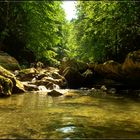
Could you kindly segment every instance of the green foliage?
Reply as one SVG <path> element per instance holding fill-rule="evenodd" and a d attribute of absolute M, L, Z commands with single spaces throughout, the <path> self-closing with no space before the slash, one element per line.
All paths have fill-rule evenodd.
<path fill-rule="evenodd" d="M 66 34 L 66 40 L 67 38 L 66 43 L 67 43 L 64 50 L 66 56 L 70 58 L 74 58 L 78 56 L 78 50 L 77 45 L 76 38 L 75 34 L 76 35 L 75 33 L 76 31 L 74 27 L 74 24 L 75 20 L 74 20 L 70 22 L 67 22 L 66 26 L 65 26 L 67 31 Z"/>
<path fill-rule="evenodd" d="M 126 54 L 130 51 L 136 50 L 140 48 L 140 18 L 139 14 L 140 8 L 140 4 L 134 1 L 126 1 L 122 2 L 116 1 L 78 1 L 77 4 L 77 19 L 73 22 L 71 22 L 71 23 L 73 27 L 72 27 L 75 31 L 71 30 L 71 34 L 73 34 L 69 36 L 70 41 L 68 41 L 73 43 L 69 47 L 69 52 L 68 52 L 71 57 L 71 53 L 72 54 L 78 58 L 88 62 L 93 61 L 102 62 L 109 59 L 113 59 L 119 61 L 123 61 Z M 78 52 L 72 53 L 75 48 Z M 74 42 L 71 41 L 73 40 Z"/>
<path fill-rule="evenodd" d="M 22 46 L 22 49 L 18 47 L 12 55 L 16 56 L 17 51 L 21 49 L 20 53 L 25 52 L 25 56 L 27 54 L 24 50 L 29 50 L 34 53 L 36 60 L 34 61 L 42 61 L 45 63 L 53 64 L 54 62 L 58 63 L 56 59 L 60 59 L 61 58 L 61 54 L 59 55 L 60 50 L 59 49 L 64 46 L 63 45 L 63 32 L 62 34 L 63 27 L 62 27 L 65 23 L 65 14 L 61 6 L 62 3 L 58 1 L 52 2 L 54 1 L 45 1 L 41 2 L 37 1 L 28 1 L 24 2 L 6 2 L 0 3 L 0 10 L 2 24 L 0 27 L 0 36 L 1 42 L 5 42 L 7 43 L 8 41 L 13 43 L 13 38 L 11 39 L 12 35 L 16 41 L 16 42 L 20 42 L 18 46 Z M 26 57 L 27 57 L 28 60 L 28 54 Z M 11 43 L 7 44 L 10 45 Z"/>
<path fill-rule="evenodd" d="M 60 7 L 61 2 L 33 2 L 28 4 L 29 5 L 28 7 L 30 10 L 31 6 L 34 10 L 31 11 L 28 16 L 29 21 L 27 28 L 27 33 L 28 38 L 27 43 L 27 47 L 33 50 L 33 51 L 36 55 L 37 60 L 43 60 L 44 62 L 44 58 L 46 58 L 50 61 L 55 62 L 53 61 L 56 55 L 57 55 L 54 48 L 55 48 L 62 45 L 62 31 L 61 27 L 64 22 L 64 17 L 65 17 L 64 13 Z"/>
<path fill-rule="evenodd" d="M 122 62 L 124 58 L 128 52 L 140 49 L 140 13 L 139 15 L 140 8 L 140 4 L 135 1 L 107 1 L 77 1 L 77 19 L 73 19 L 70 22 L 65 20 L 65 15 L 64 11 L 61 6 L 62 2 L 60 1 L 43 1 L 41 2 L 37 1 L 13 2 L 15 1 L 0 2 L 0 44 L 5 44 L 3 49 L 0 45 L 0 49 L 6 51 L 24 64 L 30 63 L 34 61 L 41 61 L 49 65 L 59 65 L 60 60 L 65 56 L 88 62 L 102 62 L 109 59 L 113 59 Z"/>

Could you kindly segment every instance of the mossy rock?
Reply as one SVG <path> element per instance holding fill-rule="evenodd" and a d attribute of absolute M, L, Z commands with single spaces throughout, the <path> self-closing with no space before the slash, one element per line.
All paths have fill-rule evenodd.
<path fill-rule="evenodd" d="M 15 58 L 4 52 L 0 51 L 0 65 L 5 68 L 12 71 L 17 70 L 21 69 L 20 68 L 20 66 L 18 62 Z"/>
<path fill-rule="evenodd" d="M 0 96 L 10 96 L 12 93 L 13 86 L 13 82 L 8 78 L 4 78 L 6 77 L 0 75 Z"/>
<path fill-rule="evenodd" d="M 125 82 L 131 84 L 131 85 L 135 85 L 140 86 L 140 50 L 137 50 L 139 51 L 130 52 L 126 57 L 124 62 L 122 66 L 123 73 L 125 78 Z"/>
<path fill-rule="evenodd" d="M 127 56 L 122 66 L 122 69 L 125 75 L 127 75 L 131 77 L 131 76 L 135 77 L 139 76 L 137 77 L 140 77 L 140 50 L 132 52 L 130 52 Z"/>
<path fill-rule="evenodd" d="M 14 93 L 18 93 L 25 92 L 25 90 L 23 84 L 18 80 L 16 78 L 13 73 L 12 73 L 1 66 L 0 67 L 0 75 L 6 82 L 7 83 L 9 82 L 7 81 L 11 81 L 13 85 L 12 87 L 12 91 L 10 92 Z M 1 82 L 0 84 L 3 86 L 3 85 Z M 6 88 L 4 87 L 3 87 L 4 89 Z M 5 85 L 7 86 L 7 84 Z"/>
<path fill-rule="evenodd" d="M 29 68 L 27 69 L 23 69 L 18 72 L 21 74 L 26 74 L 33 73 L 37 73 L 37 70 L 34 68 Z"/>
<path fill-rule="evenodd" d="M 4 67 L 0 66 L 0 75 L 1 75 L 7 78 L 14 78 L 15 77 L 13 73 L 12 73 L 6 69 Z"/>
<path fill-rule="evenodd" d="M 122 65 L 117 62 L 113 61 L 114 60 L 110 60 L 108 61 L 104 62 L 106 63 L 101 64 L 97 64 L 94 69 L 96 74 L 99 75 L 104 78 L 118 80 L 122 79 Z"/>
<path fill-rule="evenodd" d="M 23 69 L 19 71 L 18 71 L 16 76 L 19 80 L 24 81 L 29 81 L 33 79 L 38 73 L 39 75 L 39 72 L 34 68 L 29 68 L 27 69 Z"/>
<path fill-rule="evenodd" d="M 15 83 L 13 87 L 12 93 L 14 94 L 19 93 L 24 93 L 25 91 L 25 87 L 24 86 L 19 80 L 15 79 L 14 78 L 14 83 Z"/>
<path fill-rule="evenodd" d="M 70 58 L 67 59 L 63 61 L 62 62 L 60 68 L 60 73 L 62 74 L 64 70 L 68 67 L 70 67 L 76 70 L 76 71 L 80 71 L 78 72 L 82 73 L 87 70 L 88 66 L 86 63 L 79 61 L 74 60 L 76 59 L 68 59 Z"/>

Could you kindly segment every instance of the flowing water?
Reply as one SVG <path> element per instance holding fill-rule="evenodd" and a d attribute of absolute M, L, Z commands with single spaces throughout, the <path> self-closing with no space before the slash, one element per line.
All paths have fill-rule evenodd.
<path fill-rule="evenodd" d="M 28 139 L 68 139 L 68 140 L 72 139 L 103 138 L 140 138 L 140 104 L 139 100 L 130 99 L 125 97 L 108 95 L 104 94 L 104 95 L 95 94 L 91 95 L 77 94 L 77 96 L 70 96 L 66 97 L 62 96 L 58 97 L 51 97 L 44 93 L 28 93 L 24 94 L 18 95 L 13 95 L 8 98 L 0 98 L 0 138 L 12 138 L 21 139 L 19 138 Z"/>

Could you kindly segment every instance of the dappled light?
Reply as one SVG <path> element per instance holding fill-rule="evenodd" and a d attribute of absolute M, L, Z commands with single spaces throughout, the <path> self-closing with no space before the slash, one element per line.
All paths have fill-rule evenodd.
<path fill-rule="evenodd" d="M 0 139 L 69 139 L 110 139 L 135 139 L 140 138 L 140 84 L 140 4 L 136 1 L 103 1 L 15 1 L 10 1 L 4 0 L 0 2 Z"/>
<path fill-rule="evenodd" d="M 53 97 L 49 96 L 45 94 L 37 93 L 27 93 L 23 95 L 13 95 L 12 97 L 5 99 L 0 99 L 0 112 L 2 115 L 0 121 L 1 126 L 0 135 L 1 138 L 63 138 L 115 138 L 139 138 L 140 113 L 139 108 L 140 103 L 128 98 L 124 98 L 120 96 L 113 96 L 107 95 L 103 97 L 101 95 L 97 95 L 93 93 L 93 96 L 82 96 L 79 91 L 79 94 L 73 98 Z M 74 91 L 67 91 L 70 92 L 76 92 Z"/>

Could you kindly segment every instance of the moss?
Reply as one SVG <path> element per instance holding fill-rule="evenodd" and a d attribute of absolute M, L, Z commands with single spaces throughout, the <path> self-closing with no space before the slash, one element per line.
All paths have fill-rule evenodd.
<path fill-rule="evenodd" d="M 13 57 L 4 52 L 1 52 L 0 50 L 0 65 L 5 68 L 9 70 L 15 71 L 13 70 L 19 70 L 20 68 L 18 61 Z"/>
<path fill-rule="evenodd" d="M 20 68 L 19 64 L 14 63 L 10 64 L 12 63 L 5 63 L 7 64 L 3 63 L 0 63 L 1 66 L 7 69 L 12 71 L 17 70 L 21 69 Z"/>
<path fill-rule="evenodd" d="M 15 79 L 15 83 L 16 83 L 14 87 L 13 88 L 13 92 L 12 90 L 13 94 L 20 93 L 24 93 L 25 91 L 23 84 L 19 81 L 20 80 Z"/>
<path fill-rule="evenodd" d="M 0 75 L 4 76 L 5 77 L 10 78 L 14 77 L 14 73 L 13 75 L 12 73 L 1 66 L 0 67 Z"/>
<path fill-rule="evenodd" d="M 9 89 L 8 86 L 11 88 L 12 86 L 12 88 L 9 92 L 7 89 L 7 91 L 4 92 L 7 92 L 8 91 L 8 94 L 9 93 L 13 92 L 14 93 L 24 92 L 25 91 L 23 85 L 20 81 L 18 81 L 14 75 L 15 74 L 13 74 L 9 71 L 5 69 L 1 66 L 0 67 L 0 76 L 2 77 L 0 81 L 0 84 L 5 82 L 2 81 L 6 81 L 7 84 L 6 85 L 3 86 L 3 83 L 2 85 L 4 89 L 7 87 Z M 9 86 L 8 83 L 11 83 L 12 81 L 12 85 L 9 84 Z M 4 79 L 5 78 L 5 80 L 1 80 Z"/>
<path fill-rule="evenodd" d="M 127 56 L 123 64 L 122 68 L 124 72 L 129 74 L 133 74 L 138 71 L 139 73 L 140 69 L 140 50 L 138 51 L 130 52 Z"/>
<path fill-rule="evenodd" d="M 1 90 L 1 94 L 8 96 L 11 95 L 13 87 L 13 85 L 12 81 L 8 78 L 6 78 L 0 75 L 0 80 Z"/>
<path fill-rule="evenodd" d="M 21 74 L 26 74 L 33 73 L 37 73 L 38 71 L 34 68 L 29 68 L 27 69 L 23 69 L 18 72 Z"/>

